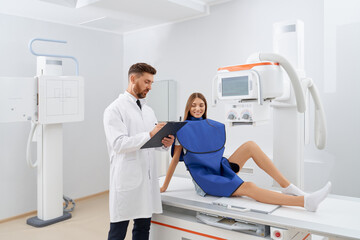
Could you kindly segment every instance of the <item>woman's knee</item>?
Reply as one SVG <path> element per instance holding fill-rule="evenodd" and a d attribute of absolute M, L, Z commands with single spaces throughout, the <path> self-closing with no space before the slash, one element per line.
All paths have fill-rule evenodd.
<path fill-rule="evenodd" d="M 245 189 L 252 189 L 256 187 L 256 184 L 252 182 L 245 182 L 239 187 L 243 187 Z"/>
<path fill-rule="evenodd" d="M 246 147 L 251 148 L 249 149 L 258 148 L 258 145 L 253 141 L 248 141 L 244 143 Z"/>
<path fill-rule="evenodd" d="M 255 183 L 251 182 L 243 182 L 239 188 L 235 191 L 233 195 L 236 196 L 248 196 L 248 195 L 251 191 L 257 187 Z"/>

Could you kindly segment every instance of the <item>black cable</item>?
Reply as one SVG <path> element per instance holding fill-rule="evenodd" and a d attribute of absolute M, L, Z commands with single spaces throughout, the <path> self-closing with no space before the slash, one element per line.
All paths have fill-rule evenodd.
<path fill-rule="evenodd" d="M 74 200 L 64 195 L 63 194 L 63 198 L 65 202 L 64 211 L 65 212 L 71 212 L 75 209 L 75 205 L 76 205 Z M 68 208 L 70 201 L 72 205 L 72 208 L 68 209 L 67 210 L 67 206 Z"/>

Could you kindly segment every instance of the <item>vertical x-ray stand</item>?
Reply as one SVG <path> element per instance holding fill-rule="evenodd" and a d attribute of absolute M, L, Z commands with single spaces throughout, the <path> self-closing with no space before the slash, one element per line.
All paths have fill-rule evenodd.
<path fill-rule="evenodd" d="M 32 126 L 28 141 L 27 152 L 27 162 L 32 167 L 37 167 L 37 216 L 28 219 L 27 224 L 37 227 L 42 227 L 71 218 L 71 213 L 64 211 L 63 203 L 63 132 L 62 123 L 69 122 L 82 121 L 84 118 L 84 81 L 82 77 L 78 76 L 62 76 L 62 58 L 70 58 L 76 61 L 78 75 L 78 65 L 77 61 L 74 57 L 68 56 L 41 54 L 35 53 L 32 49 L 32 43 L 35 41 L 45 41 L 50 42 L 67 43 L 63 41 L 44 39 L 33 39 L 29 45 L 30 51 L 37 56 L 37 76 L 34 78 L 37 83 L 38 97 L 37 120 L 32 122 Z M 30 158 L 31 155 L 30 146 L 31 141 L 37 141 L 37 160 L 34 164 Z"/>

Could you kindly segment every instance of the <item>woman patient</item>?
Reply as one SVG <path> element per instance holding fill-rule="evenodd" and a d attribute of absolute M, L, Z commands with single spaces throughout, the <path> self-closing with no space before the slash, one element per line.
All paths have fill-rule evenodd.
<path fill-rule="evenodd" d="M 224 151 L 225 137 L 225 128 L 223 124 L 207 118 L 207 102 L 204 96 L 200 93 L 192 93 L 186 103 L 184 118 L 188 123 L 177 133 L 177 137 L 173 151 L 173 157 L 168 170 L 164 183 L 160 190 L 165 193 L 179 160 L 183 160 L 192 177 L 197 193 L 202 196 L 206 194 L 217 196 L 246 196 L 263 203 L 303 207 L 309 211 L 316 211 L 320 203 L 324 200 L 331 190 L 331 183 L 329 182 L 321 189 L 311 194 L 307 194 L 287 180 L 255 142 L 249 141 L 243 144 L 227 159 L 222 156 Z M 251 157 L 256 164 L 276 181 L 283 188 L 281 193 L 257 187 L 254 183 L 243 181 L 237 174 Z"/>

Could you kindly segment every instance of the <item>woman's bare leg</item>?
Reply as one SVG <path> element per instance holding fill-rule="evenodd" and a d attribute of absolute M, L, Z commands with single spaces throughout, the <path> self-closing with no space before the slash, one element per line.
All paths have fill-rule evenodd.
<path fill-rule="evenodd" d="M 257 187 L 254 183 L 250 182 L 244 182 L 233 194 L 232 196 L 246 196 L 263 203 L 279 205 L 296 206 L 304 207 L 304 196 L 293 196 L 280 193 L 264 189 Z"/>
<path fill-rule="evenodd" d="M 290 182 L 285 178 L 268 157 L 254 141 L 248 141 L 239 147 L 228 159 L 230 162 L 237 163 L 241 169 L 244 165 L 248 159 L 252 158 L 256 164 L 274 179 L 280 186 L 284 188 L 289 186 Z"/>

